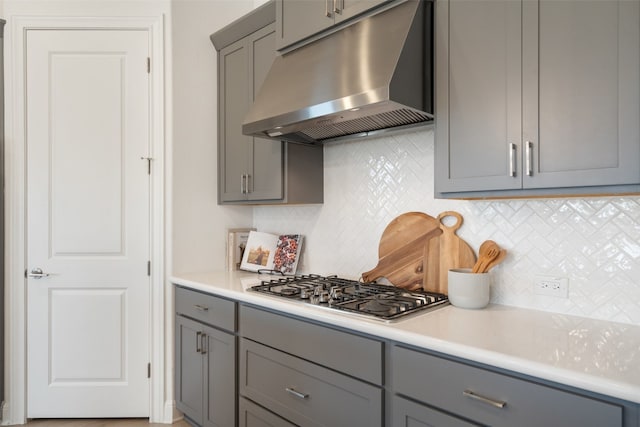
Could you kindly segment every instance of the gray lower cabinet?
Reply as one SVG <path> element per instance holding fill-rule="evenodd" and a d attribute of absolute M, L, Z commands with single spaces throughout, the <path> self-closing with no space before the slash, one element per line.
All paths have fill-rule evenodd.
<path fill-rule="evenodd" d="M 418 419 L 426 425 L 469 425 L 474 422 L 480 425 L 532 427 L 549 426 L 613 427 L 636 426 L 637 407 L 621 402 L 607 401 L 499 373 L 395 345 L 391 352 L 390 369 L 394 392 L 404 399 L 408 398 L 429 406 L 409 405 L 402 400 L 394 400 L 394 412 L 398 406 L 400 413 L 393 412 L 394 418 L 399 420 Z M 447 421 L 443 413 L 454 414 L 455 418 Z M 404 422 L 397 425 L 422 425 Z"/>
<path fill-rule="evenodd" d="M 234 427 L 236 423 L 236 337 L 233 333 L 217 329 L 211 326 L 226 327 L 232 325 L 231 330 L 235 329 L 235 303 L 209 295 L 176 287 L 175 352 L 175 378 L 176 406 L 192 422 L 203 427 Z"/>
<path fill-rule="evenodd" d="M 240 306 L 240 354 L 239 391 L 241 396 L 283 419 L 298 426 L 373 427 L 383 425 L 382 342 L 282 315 L 246 306 Z"/>
<path fill-rule="evenodd" d="M 547 381 L 389 341 L 324 324 L 176 286 L 176 404 L 189 421 L 201 426 L 278 427 L 306 426 L 357 427 L 459 427 L 477 426 L 508 427 L 570 426 L 591 427 L 640 427 L 640 405 Z"/>
<path fill-rule="evenodd" d="M 304 39 L 350 19 L 390 0 L 307 0 L 303 1 L 297 0 L 276 0 L 276 11 L 277 31 L 276 46 L 279 51 Z"/>
<path fill-rule="evenodd" d="M 295 146 L 284 142 L 242 135 L 242 123 L 275 58 L 275 5 L 271 2 L 210 36 L 218 52 L 218 202 L 224 204 L 323 203 L 323 149 L 318 146 Z"/>
<path fill-rule="evenodd" d="M 592 194 L 638 191 L 640 182 L 640 24 L 640 0 L 553 1 L 543 0 L 520 2 L 505 0 L 454 1 L 441 0 L 436 2 L 436 134 L 435 173 L 436 193 L 441 197 L 477 197 L 519 195 Z"/>

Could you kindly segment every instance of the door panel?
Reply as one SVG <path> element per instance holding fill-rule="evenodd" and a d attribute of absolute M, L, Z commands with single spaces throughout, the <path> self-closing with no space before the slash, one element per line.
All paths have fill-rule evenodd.
<path fill-rule="evenodd" d="M 149 178 L 146 161 L 140 158 L 149 156 L 149 77 L 146 67 L 149 41 L 147 31 L 57 30 L 28 30 L 26 37 L 27 125 L 27 257 L 29 270 L 40 268 L 49 276 L 29 277 L 27 281 L 28 327 L 28 378 L 27 415 L 31 418 L 82 417 L 144 417 L 149 415 L 149 381 L 146 374 L 149 357 L 149 298 L 150 278 L 147 272 L 149 257 Z"/>
<path fill-rule="evenodd" d="M 444 1 L 436 4 L 437 23 L 436 52 L 436 100 L 438 113 L 436 119 L 436 184 L 439 192 L 471 191 L 503 189 L 517 189 L 521 187 L 521 165 L 517 157 L 520 151 L 521 139 L 521 3 L 508 0 L 484 0 L 480 1 Z"/>
<path fill-rule="evenodd" d="M 545 0 L 534 4 L 524 3 L 523 73 L 524 80 L 523 140 L 532 142 L 532 175 L 523 177 L 523 188 L 537 188 L 629 184 L 640 182 L 640 143 L 640 81 L 638 77 L 640 73 L 640 2 L 599 0 L 584 2 L 562 2 Z"/>
<path fill-rule="evenodd" d="M 48 80 L 51 90 L 49 120 L 53 127 L 50 131 L 51 175 L 52 194 L 70 194 L 74 197 L 55 197 L 52 201 L 52 250 L 56 256 L 90 254 L 123 254 L 122 223 L 124 169 L 122 146 L 114 141 L 122 143 L 123 119 L 121 112 L 125 112 L 122 75 L 125 66 L 123 56 L 117 53 L 100 55 L 73 53 L 51 55 Z M 95 191 L 93 179 L 100 179 L 100 192 Z M 101 100 L 97 106 L 94 100 Z M 77 179 L 84 176 L 90 179 Z"/>

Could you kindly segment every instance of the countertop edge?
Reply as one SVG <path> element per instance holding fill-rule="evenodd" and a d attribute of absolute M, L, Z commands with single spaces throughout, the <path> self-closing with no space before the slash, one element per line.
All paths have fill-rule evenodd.
<path fill-rule="evenodd" d="M 424 334 L 394 329 L 392 324 L 363 318 L 305 304 L 288 301 L 264 295 L 245 292 L 230 288 L 221 277 L 219 284 L 204 283 L 195 277 L 175 275 L 169 278 L 170 283 L 241 302 L 247 303 L 339 327 L 422 349 L 432 351 L 501 369 L 561 384 L 627 401 L 633 403 L 640 404 L 640 384 L 620 382 L 600 375 L 595 375 L 555 366 L 524 358 L 493 351 L 474 346 L 457 343 Z M 419 316 L 428 316 L 432 313 L 426 313 Z"/>

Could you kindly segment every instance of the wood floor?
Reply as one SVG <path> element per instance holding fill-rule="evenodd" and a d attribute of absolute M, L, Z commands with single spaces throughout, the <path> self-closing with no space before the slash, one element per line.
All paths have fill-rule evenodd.
<path fill-rule="evenodd" d="M 37 420 L 30 420 L 26 425 L 29 427 L 168 427 L 169 425 L 165 424 L 149 423 L 148 419 L 39 419 Z M 179 421 L 169 426 L 173 427 L 191 427 L 186 421 Z"/>

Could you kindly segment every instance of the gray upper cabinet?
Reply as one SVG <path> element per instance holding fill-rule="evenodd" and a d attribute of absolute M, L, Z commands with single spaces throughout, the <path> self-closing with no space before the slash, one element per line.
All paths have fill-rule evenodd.
<path fill-rule="evenodd" d="M 436 151 L 435 155 L 436 193 L 443 197 L 470 197 L 602 193 L 638 190 L 640 182 L 640 24 L 640 2 L 636 0 L 553 1 L 549 0 L 518 2 L 507 0 L 453 1 L 436 1 Z"/>
<path fill-rule="evenodd" d="M 218 199 L 221 204 L 323 203 L 323 152 L 321 146 L 301 146 L 293 147 L 287 143 L 261 138 L 254 138 L 242 134 L 242 124 L 250 106 L 264 81 L 275 58 L 275 4 L 271 1 L 212 35 L 211 39 L 218 52 Z"/>
<path fill-rule="evenodd" d="M 277 14 L 277 31 L 276 48 L 280 50 L 304 39 L 350 19 L 390 0 L 276 0 Z"/>
<path fill-rule="evenodd" d="M 275 57 L 274 43 L 275 37 L 274 25 L 272 24 L 220 50 L 219 58 L 219 125 L 220 185 L 220 201 L 227 202 L 250 200 L 283 199 L 282 173 L 283 167 L 283 142 L 264 139 L 260 140 L 244 135 L 240 131 L 244 117 Z"/>

